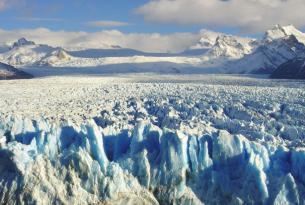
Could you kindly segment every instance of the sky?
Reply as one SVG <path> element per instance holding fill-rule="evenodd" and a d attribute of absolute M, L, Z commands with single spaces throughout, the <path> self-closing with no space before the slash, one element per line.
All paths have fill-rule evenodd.
<path fill-rule="evenodd" d="M 87 44 L 99 44 L 95 47 L 110 45 L 118 45 L 146 51 L 162 52 L 167 51 L 177 52 L 198 41 L 202 28 L 230 34 L 257 37 L 267 29 L 277 24 L 285 25 L 292 24 L 302 30 L 305 25 L 305 0 L 299 0 L 51 0 L 0 0 L 0 42 L 10 42 L 19 37 L 24 36 L 40 43 L 46 43 L 58 46 L 83 46 Z"/>
<path fill-rule="evenodd" d="M 1 23 L 1 27 L 5 29 L 35 28 L 40 27 L 48 28 L 52 30 L 83 31 L 92 32 L 107 29 L 118 29 L 123 32 L 135 32 L 148 33 L 157 32 L 163 34 L 177 32 L 196 32 L 203 28 L 204 25 L 195 23 L 181 25 L 174 23 L 166 23 L 150 21 L 146 21 L 144 13 L 138 10 L 143 6 L 151 2 L 147 0 L 51 0 L 0 0 L 0 7 L 1 11 L 0 15 Z M 231 32 L 232 29 L 228 28 L 216 28 L 222 31 Z M 3 6 L 1 7 L 1 1 Z M 210 26 L 212 30 L 214 28 Z"/>

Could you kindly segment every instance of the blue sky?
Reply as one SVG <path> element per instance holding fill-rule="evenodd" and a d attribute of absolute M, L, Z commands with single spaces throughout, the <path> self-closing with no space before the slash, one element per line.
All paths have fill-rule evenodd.
<path fill-rule="evenodd" d="M 1 27 L 7 29 L 31 28 L 44 27 L 54 30 L 68 30 L 97 31 L 103 29 L 118 28 L 116 27 L 95 27 L 87 25 L 86 23 L 92 21 L 117 21 L 129 23 L 131 25 L 124 26 L 120 26 L 120 30 L 127 32 L 137 32 L 135 31 L 148 32 L 158 30 L 161 32 L 169 31 L 174 28 L 167 29 L 168 26 L 163 26 L 153 29 L 152 26 L 144 22 L 142 17 L 136 14 L 135 13 L 135 9 L 146 2 L 145 0 L 133 0 L 131 1 L 123 0 L 54 0 L 50 1 L 44 0 L 27 0 L 22 2 L 18 5 L 13 5 L 0 13 L 0 16 L 2 20 Z"/>
<path fill-rule="evenodd" d="M 228 33 L 237 33 L 237 30 L 234 28 L 219 26 L 204 25 L 199 23 L 191 24 L 164 23 L 149 21 L 145 21 L 143 15 L 137 13 L 136 9 L 149 2 L 148 0 L 54 0 L 50 1 L 46 0 L 14 0 L 7 7 L 0 12 L 1 28 L 4 29 L 36 28 L 41 27 L 48 28 L 52 30 L 81 31 L 94 32 L 106 29 L 117 29 L 123 32 L 139 32 L 150 33 L 155 32 L 162 33 L 185 32 L 197 32 L 203 28 L 207 28 Z M 128 24 L 124 26 L 109 26 L 101 27 L 89 25 L 87 24 L 91 21 L 113 21 L 124 22 Z"/>
<path fill-rule="evenodd" d="M 42 27 L 54 30 L 81 31 L 94 32 L 107 29 L 118 29 L 124 32 L 137 32 L 146 33 L 157 32 L 162 33 L 185 32 L 197 32 L 203 28 L 235 34 L 240 33 L 250 35 L 260 33 L 266 29 L 276 24 L 293 24 L 300 28 L 304 28 L 305 24 L 303 20 L 305 17 L 305 0 L 226 0 L 125 0 L 24 0 L 0 0 L 0 11 L 1 29 L 8 29 L 33 28 Z M 108 26 L 92 26 L 92 21 L 108 21 Z M 109 26 L 109 21 L 114 21 L 126 24 L 123 26 Z"/>

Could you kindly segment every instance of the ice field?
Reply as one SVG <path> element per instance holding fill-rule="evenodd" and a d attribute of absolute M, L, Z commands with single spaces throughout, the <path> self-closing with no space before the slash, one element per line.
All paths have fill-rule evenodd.
<path fill-rule="evenodd" d="M 305 81 L 271 80 L 261 76 L 217 75 L 184 75 L 126 74 L 83 77 L 75 76 L 48 77 L 24 80 L 0 81 L 0 204 L 6 204 L 305 204 Z"/>

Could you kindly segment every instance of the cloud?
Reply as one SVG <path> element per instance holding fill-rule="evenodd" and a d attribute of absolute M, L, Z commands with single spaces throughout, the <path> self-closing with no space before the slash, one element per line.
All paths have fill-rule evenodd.
<path fill-rule="evenodd" d="M 54 46 L 60 46 L 66 48 L 75 48 L 79 47 L 86 48 L 106 48 L 110 46 L 117 45 L 126 48 L 130 48 L 150 52 L 176 52 L 181 51 L 196 43 L 200 37 L 200 33 L 174 33 L 170 34 L 148 33 L 123 33 L 117 30 L 106 30 L 92 33 L 79 31 L 81 32 L 63 31 L 54 31 L 44 28 L 39 28 L 35 29 L 29 29 L 7 30 L 0 29 L 0 44 L 7 43 L 12 43 L 22 37 L 26 38 L 40 44 L 46 44 Z"/>
<path fill-rule="evenodd" d="M 204 26 L 223 26 L 237 28 L 243 31 L 253 32 L 258 31 L 259 32 L 271 27 L 276 24 L 280 24 L 284 25 L 289 24 L 293 24 L 298 27 L 305 27 L 305 0 L 150 0 L 150 1 L 137 9 L 136 12 L 141 15 L 148 21 L 164 23 L 191 24 L 196 24 Z"/>
<path fill-rule="evenodd" d="M 94 27 L 118 27 L 130 25 L 129 23 L 117 21 L 90 21 L 92 22 L 88 22 L 87 25 Z"/>

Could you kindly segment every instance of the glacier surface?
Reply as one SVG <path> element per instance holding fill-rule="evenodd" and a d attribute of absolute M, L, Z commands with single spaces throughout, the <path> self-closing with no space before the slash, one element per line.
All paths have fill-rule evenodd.
<path fill-rule="evenodd" d="M 305 101 L 304 82 L 298 80 L 292 82 L 229 76 L 214 76 L 188 76 L 189 81 L 185 82 L 185 76 L 166 76 L 136 77 L 137 82 L 132 78 L 109 77 L 89 78 L 74 77 L 35 79 L 27 81 L 1 82 L 0 94 L 5 97 L 0 99 L 1 110 L 0 123 L 0 204 L 305 204 L 305 154 L 304 143 Z"/>

